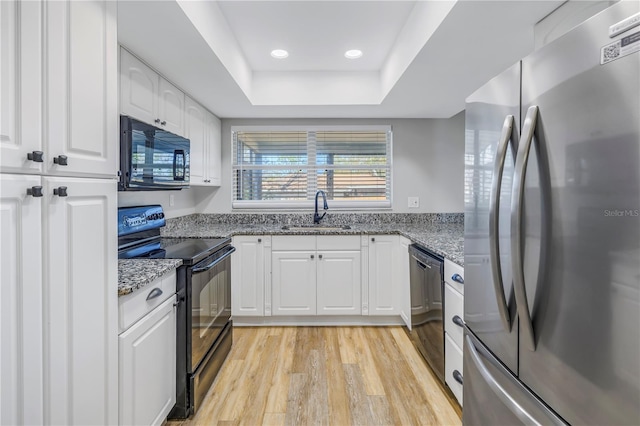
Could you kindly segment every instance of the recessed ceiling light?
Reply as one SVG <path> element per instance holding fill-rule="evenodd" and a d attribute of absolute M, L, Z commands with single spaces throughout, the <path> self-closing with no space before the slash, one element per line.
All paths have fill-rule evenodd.
<path fill-rule="evenodd" d="M 362 51 L 357 49 L 352 49 L 354 50 L 349 50 L 345 52 L 344 56 L 349 59 L 356 59 L 362 57 L 363 53 Z"/>
<path fill-rule="evenodd" d="M 288 58 L 289 54 L 286 50 L 280 49 L 276 49 L 271 51 L 271 55 L 273 58 L 280 59 Z"/>

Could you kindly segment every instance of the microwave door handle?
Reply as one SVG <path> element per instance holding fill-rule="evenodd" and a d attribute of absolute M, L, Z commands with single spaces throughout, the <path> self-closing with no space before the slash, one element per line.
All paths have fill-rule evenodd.
<path fill-rule="evenodd" d="M 185 151 L 180 149 L 181 150 L 174 150 L 173 163 L 173 181 L 180 180 L 184 180 L 186 163 Z M 181 165 L 178 165 L 178 156 L 181 160 Z M 177 171 L 181 169 L 181 174 L 179 177 Z"/>

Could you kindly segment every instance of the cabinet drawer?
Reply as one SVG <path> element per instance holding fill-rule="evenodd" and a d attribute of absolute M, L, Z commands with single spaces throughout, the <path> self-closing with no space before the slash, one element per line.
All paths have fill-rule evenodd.
<path fill-rule="evenodd" d="M 126 330 L 133 324 L 145 315 L 170 297 L 176 293 L 176 272 L 175 270 L 157 279 L 143 288 L 136 291 L 130 294 L 119 298 L 119 334 Z M 156 288 L 163 292 L 158 296 L 147 299 L 153 291 L 157 292 Z"/>
<path fill-rule="evenodd" d="M 298 236 L 272 236 L 272 250 L 289 251 L 295 251 L 299 250 L 304 251 L 316 251 L 316 236 L 296 235 Z"/>
<path fill-rule="evenodd" d="M 445 330 L 453 340 L 461 348 L 463 344 L 463 327 L 455 323 L 453 319 L 457 315 L 462 321 L 463 317 L 463 309 L 464 303 L 462 294 L 455 290 L 449 284 L 445 284 Z"/>
<path fill-rule="evenodd" d="M 456 380 L 455 378 L 458 372 L 461 376 L 463 372 L 463 356 L 461 348 L 456 345 L 449 335 L 445 332 L 445 381 L 456 397 L 461 406 L 463 405 L 463 385 Z"/>
<path fill-rule="evenodd" d="M 355 250 L 359 251 L 361 244 L 360 240 L 360 236 L 356 235 L 335 235 L 331 236 L 317 236 L 317 250 Z"/>
<path fill-rule="evenodd" d="M 464 294 L 464 269 L 463 267 L 452 262 L 448 259 L 445 259 L 444 268 L 444 276 L 445 282 L 449 284 L 456 290 L 463 294 Z"/>

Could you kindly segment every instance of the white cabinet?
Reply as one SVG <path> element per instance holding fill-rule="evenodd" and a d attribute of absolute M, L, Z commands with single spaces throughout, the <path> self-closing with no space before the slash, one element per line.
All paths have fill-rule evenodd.
<path fill-rule="evenodd" d="M 283 315 L 316 315 L 316 271 L 315 250 L 309 251 L 274 251 L 272 253 L 272 312 L 274 316 Z"/>
<path fill-rule="evenodd" d="M 400 314 L 403 321 L 410 331 L 412 330 L 411 317 L 411 297 L 410 274 L 410 260 L 409 247 L 412 241 L 405 237 L 401 236 L 399 238 L 398 267 L 398 286 L 401 293 L 401 305 Z"/>
<path fill-rule="evenodd" d="M 120 304 L 120 313 L 122 318 L 132 318 L 142 311 L 145 315 L 119 336 L 119 425 L 161 425 L 176 402 L 176 337 L 175 284 L 176 274 L 172 273 L 150 284 L 147 291 L 142 290 L 120 298 L 128 299 Z M 158 297 L 148 298 L 163 290 Z"/>
<path fill-rule="evenodd" d="M 44 303 L 45 345 L 44 380 L 45 423 L 58 424 L 112 424 L 117 422 L 117 256 L 117 193 L 115 180 L 43 177 L 44 255 Z"/>
<path fill-rule="evenodd" d="M 265 276 L 269 273 L 265 268 L 270 265 L 270 254 L 271 236 L 234 236 L 231 244 L 237 249 L 231 258 L 231 294 L 232 316 L 265 316 Z"/>
<path fill-rule="evenodd" d="M 84 1 L 29 2 L 2 1 L 0 5 L 0 17 L 2 25 L 2 52 L 0 94 L 0 139 L 2 172 L 28 173 L 67 176 L 115 177 L 117 172 L 118 137 L 117 96 L 117 65 L 116 2 Z"/>
<path fill-rule="evenodd" d="M 399 315 L 401 310 L 402 296 L 402 291 L 397 284 L 398 279 L 397 268 L 398 262 L 397 258 L 399 251 L 399 239 L 398 235 L 372 235 L 368 237 L 368 273 L 369 277 L 368 294 L 369 315 Z"/>
<path fill-rule="evenodd" d="M 463 348 L 464 342 L 463 338 L 464 298 L 464 268 L 452 262 L 448 259 L 445 259 L 444 270 L 444 279 L 445 283 L 444 290 L 445 366 L 445 381 L 452 391 L 461 405 L 463 404 L 462 395 L 463 384 L 461 383 L 463 370 Z"/>
<path fill-rule="evenodd" d="M 126 50 L 121 47 L 120 52 L 120 110 L 122 114 L 131 116 L 139 120 L 179 135 L 185 135 L 185 94 Z"/>
<path fill-rule="evenodd" d="M 0 424 L 6 425 L 29 424 L 43 424 L 43 366 L 42 267 L 41 249 L 42 245 L 41 221 L 42 197 L 36 198 L 26 194 L 26 188 L 41 186 L 41 176 L 12 175 L 2 174 L 0 178 L 0 272 L 2 287 L 2 296 L 0 300 L 0 392 L 1 407 L 0 414 Z M 0 6 L 5 8 L 5 1 Z"/>
<path fill-rule="evenodd" d="M 219 186 L 221 181 L 221 129 L 220 120 L 196 102 L 187 96 L 185 100 L 185 136 L 190 139 L 191 144 L 190 149 L 190 184 L 194 186 Z"/>
<path fill-rule="evenodd" d="M 274 236 L 272 258 L 272 285 L 273 315 L 361 315 L 361 290 L 360 237 L 354 236 Z"/>
<path fill-rule="evenodd" d="M 43 151 L 42 128 L 42 2 L 20 2 L 8 0 L 0 2 L 0 168 L 3 173 L 39 173 L 43 171 L 43 162 L 30 161 L 27 157 L 28 152 Z"/>

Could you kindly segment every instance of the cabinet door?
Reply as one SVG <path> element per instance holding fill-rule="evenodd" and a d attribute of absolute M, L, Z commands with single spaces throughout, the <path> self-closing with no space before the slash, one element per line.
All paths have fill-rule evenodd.
<path fill-rule="evenodd" d="M 399 288 L 395 285 L 397 278 L 395 273 L 396 257 L 399 245 L 399 240 L 397 235 L 376 235 L 370 237 L 369 244 L 369 315 L 400 315 L 401 292 Z"/>
<path fill-rule="evenodd" d="M 173 296 L 119 336 L 119 425 L 161 425 L 176 402 L 176 325 L 175 296 Z"/>
<path fill-rule="evenodd" d="M 274 316 L 281 315 L 299 316 L 316 314 L 316 251 L 272 251 L 272 308 Z"/>
<path fill-rule="evenodd" d="M 410 256 L 408 250 L 411 240 L 401 236 L 399 239 L 398 266 L 398 283 L 401 293 L 401 307 L 400 314 L 405 324 L 410 331 L 412 329 L 411 320 L 411 297 L 410 274 Z"/>
<path fill-rule="evenodd" d="M 361 315 L 361 294 L 360 251 L 323 251 L 318 253 L 317 270 L 317 315 Z"/>
<path fill-rule="evenodd" d="M 221 123 L 219 119 L 212 114 L 207 113 L 206 120 L 207 164 L 206 170 L 207 172 L 207 183 L 216 186 L 221 186 Z"/>
<path fill-rule="evenodd" d="M 44 205 L 44 270 L 45 354 L 45 424 L 113 424 L 117 422 L 117 366 L 117 197 L 116 180 L 109 180 L 43 177 Z M 67 196 L 53 195 L 53 190 L 66 186 Z"/>
<path fill-rule="evenodd" d="M 185 97 L 185 135 L 190 141 L 190 185 L 197 186 L 202 185 L 206 185 L 206 169 L 208 161 L 205 131 L 205 114 L 208 114 L 204 108 L 189 97 Z"/>
<path fill-rule="evenodd" d="M 44 2 L 46 35 L 45 91 L 46 95 L 45 143 L 46 149 L 44 162 L 47 174 L 70 176 L 116 176 L 118 168 L 118 140 L 119 128 L 117 107 L 118 85 L 117 52 L 117 3 L 112 1 L 65 1 Z M 59 156 L 66 156 L 66 165 L 53 162 Z"/>
<path fill-rule="evenodd" d="M 237 236 L 233 238 L 233 246 L 237 249 L 231 258 L 232 271 L 231 278 L 231 284 L 232 288 L 231 293 L 232 316 L 264 316 L 264 238 L 263 236 Z"/>
<path fill-rule="evenodd" d="M 0 424 L 6 425 L 25 424 L 43 424 L 43 350 L 42 309 L 41 208 L 43 198 L 35 198 L 26 194 L 27 188 L 41 185 L 41 178 L 36 176 L 0 175 L 0 272 L 2 287 L 2 295 L 0 299 L 0 339 L 1 343 L 0 360 L 0 399 L 2 403 L 0 413 Z M 3 1 L 0 6 L 5 6 Z"/>
<path fill-rule="evenodd" d="M 159 83 L 158 112 L 161 120 L 160 127 L 170 132 L 180 135 L 184 135 L 184 116 L 185 94 L 165 79 L 160 78 Z"/>
<path fill-rule="evenodd" d="M 42 4 L 38 2 L 6 0 L 0 2 L 0 170 L 4 172 L 41 173 L 43 163 L 27 160 L 27 154 L 33 151 L 42 151 L 42 66 L 41 62 L 42 52 Z"/>
<path fill-rule="evenodd" d="M 158 97 L 159 90 L 158 86 L 159 82 L 159 78 L 158 74 L 126 50 L 120 48 L 120 110 L 123 115 L 127 115 L 152 125 L 159 126 Z"/>

